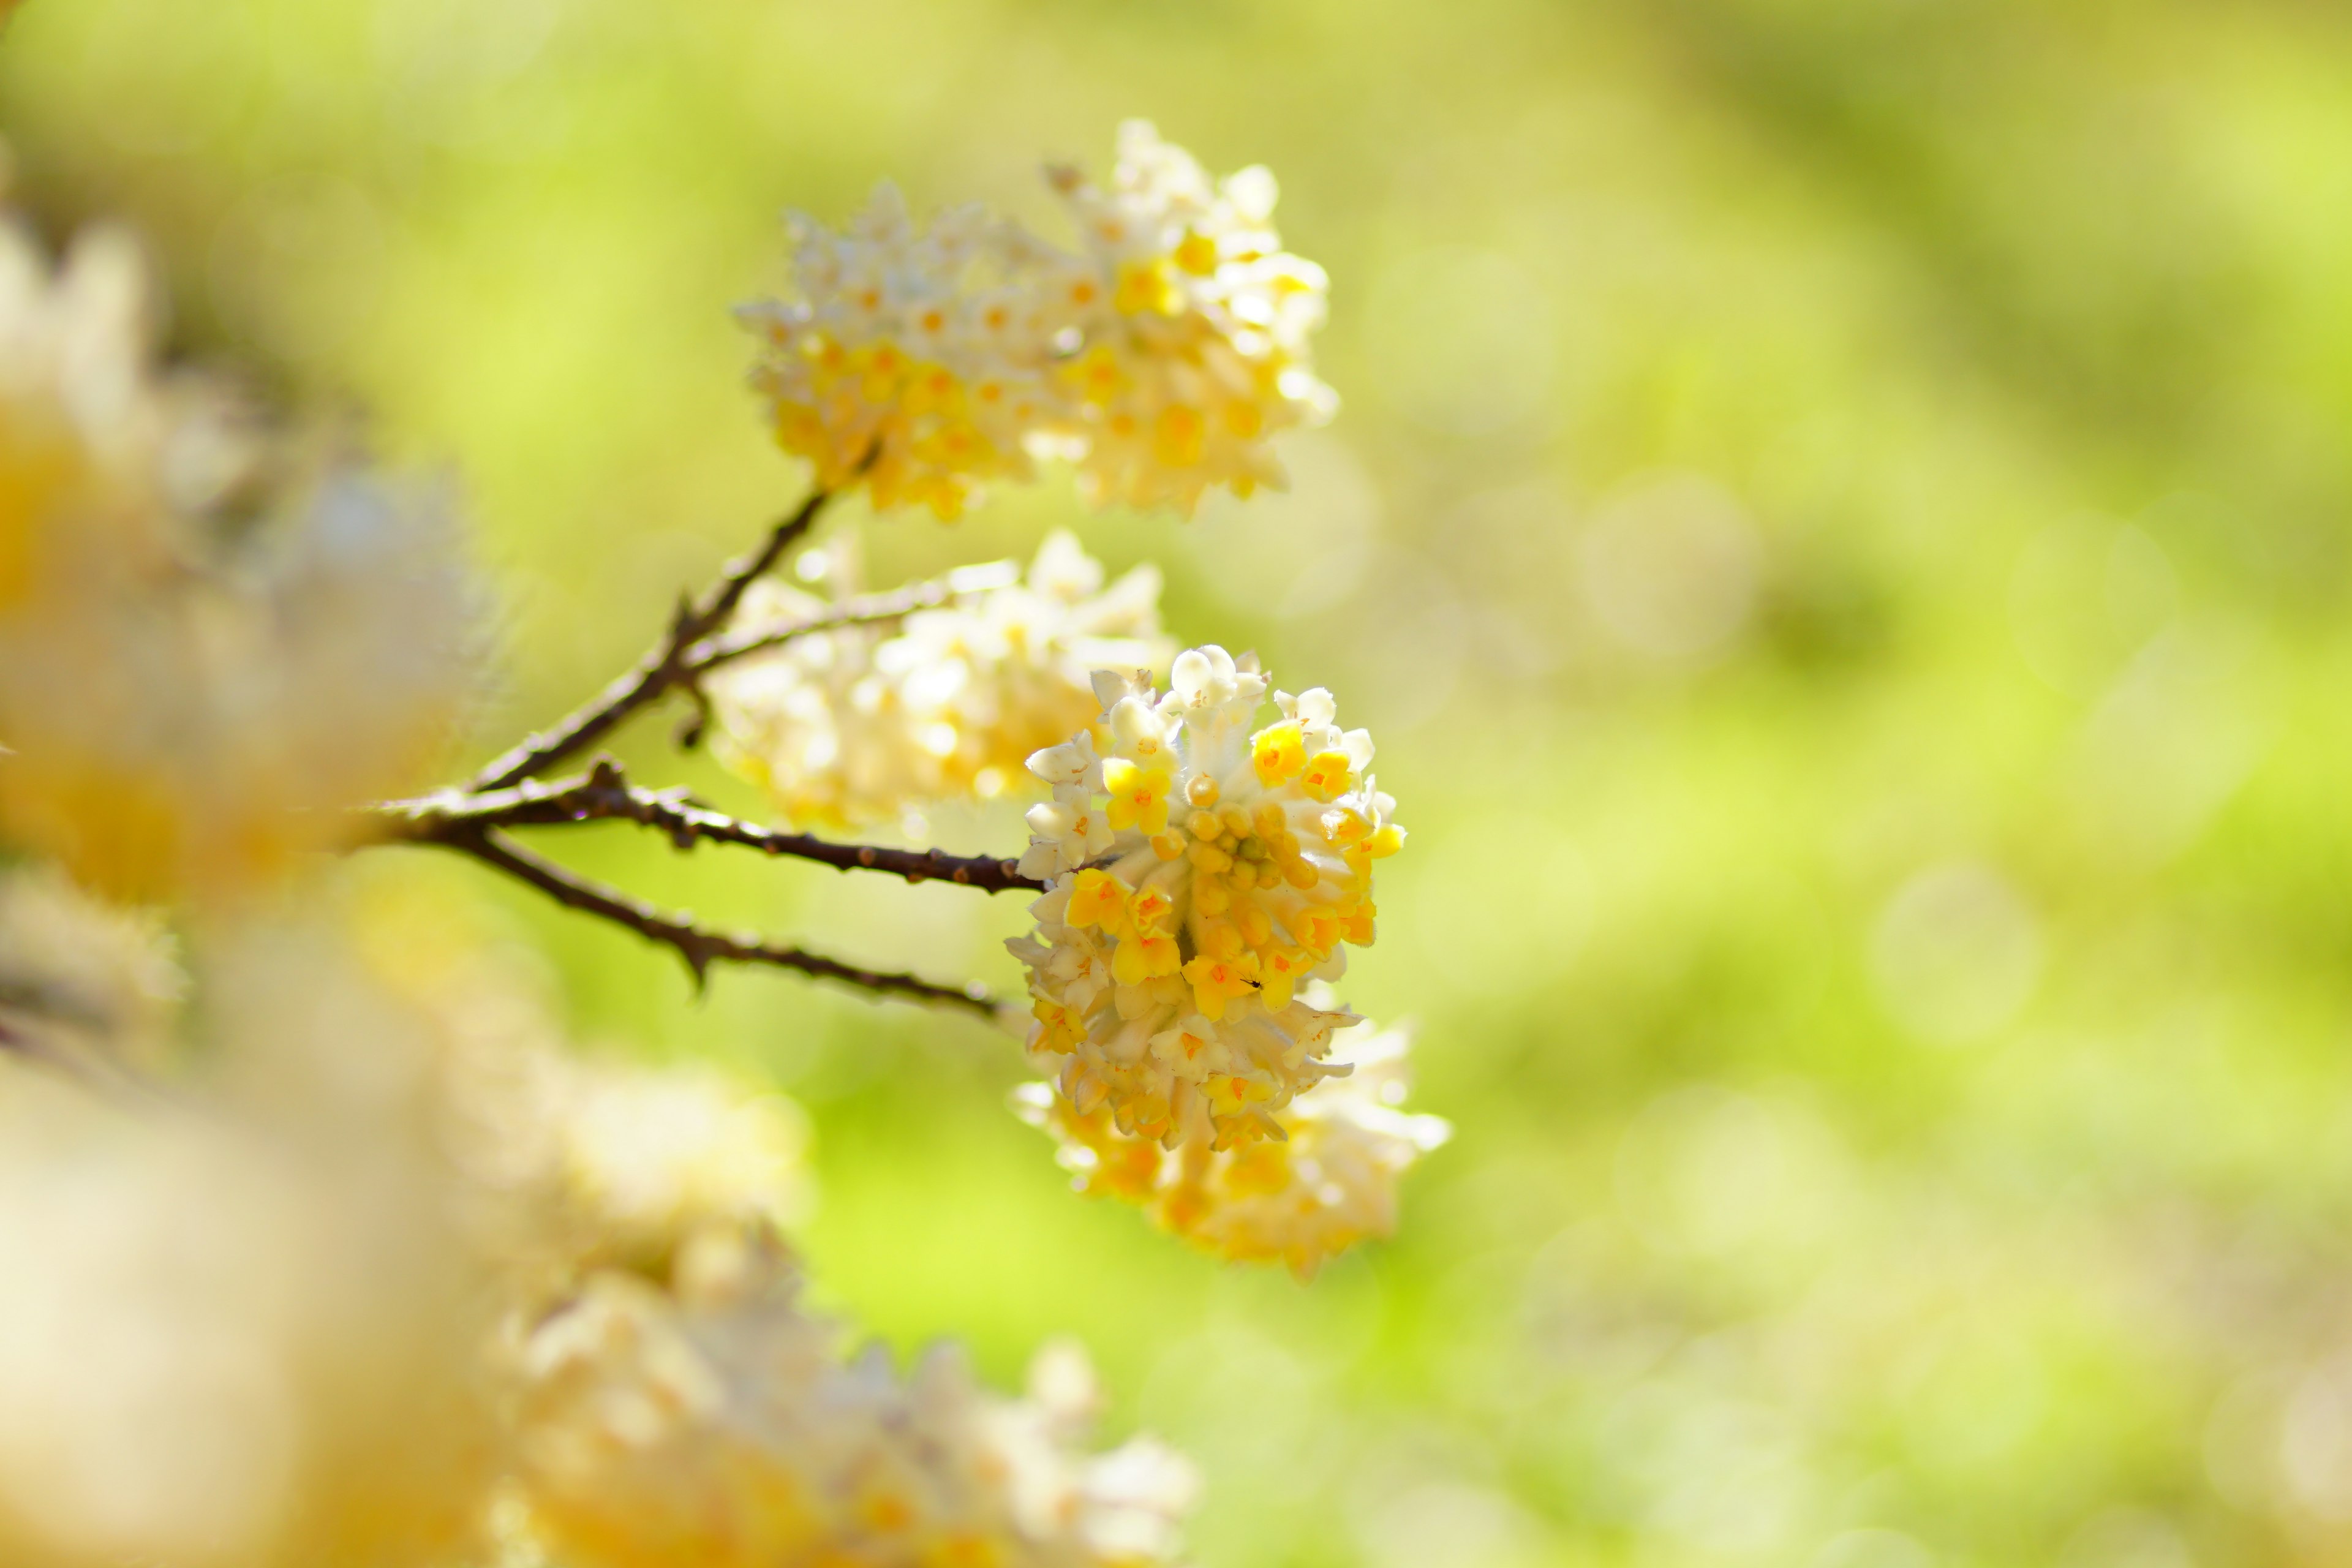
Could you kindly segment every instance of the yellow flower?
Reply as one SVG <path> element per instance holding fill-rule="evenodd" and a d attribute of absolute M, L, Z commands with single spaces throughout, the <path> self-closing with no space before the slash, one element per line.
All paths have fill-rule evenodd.
<path fill-rule="evenodd" d="M 1329 693 L 1272 694 L 1283 716 L 1269 725 L 1256 721 L 1269 693 L 1264 675 L 1211 647 L 1179 656 L 1167 693 L 1108 674 L 1097 680 L 1106 710 L 1080 742 L 1039 754 L 1038 771 L 1071 796 L 1055 812 L 1107 818 L 1114 831 L 1076 868 L 1063 838 L 1039 832 L 1023 863 L 1056 880 L 1033 906 L 1037 931 L 1012 947 L 1030 968 L 1032 994 L 1053 1006 L 1031 1038 L 1032 1057 L 1086 1110 L 1104 1103 L 1123 1133 L 1224 1147 L 1279 1134 L 1275 1114 L 1331 1070 L 1322 1062 L 1332 1031 L 1352 1020 L 1297 1000 L 1304 980 L 1339 973 L 1342 944 L 1366 945 L 1374 936 L 1371 868 L 1377 850 L 1401 840 L 1387 819 L 1394 804 L 1360 778 L 1373 752 L 1368 734 L 1339 731 Z M 1324 801 L 1306 788 L 1308 756 L 1339 755 L 1348 792 Z M 1093 763 L 1096 732 L 1108 736 L 1111 755 Z"/>
<path fill-rule="evenodd" d="M 239 431 L 225 388 L 184 378 L 168 386 L 152 364 L 146 271 L 124 238 L 86 236 L 55 272 L 15 226 L 0 220 L 0 842 L 48 856 L 89 885 L 120 899 L 148 900 L 240 892 L 281 876 L 308 852 L 341 843 L 354 829 L 349 807 L 413 785 L 436 757 L 469 690 L 475 599 L 457 563 L 441 497 L 386 482 L 354 464 Z"/>
<path fill-rule="evenodd" d="M 1194 1143 L 1169 1151 L 1150 1137 L 1120 1129 L 1107 1104 L 1083 1110 L 1048 1082 L 1026 1084 L 1013 1096 L 1016 1113 L 1056 1140 L 1058 1159 L 1080 1191 L 1138 1205 L 1160 1226 L 1208 1253 L 1238 1261 L 1281 1261 L 1304 1278 L 1359 1241 L 1392 1234 L 1400 1178 L 1422 1155 L 1444 1143 L 1451 1131 L 1441 1119 L 1402 1110 L 1408 1087 L 1406 1031 L 1377 1033 L 1354 1048 L 1351 1073 L 1326 1079 L 1274 1113 L 1282 1136 L 1216 1150 Z M 1241 1086 L 1229 1080 L 1217 1090 L 1239 1098 Z"/>

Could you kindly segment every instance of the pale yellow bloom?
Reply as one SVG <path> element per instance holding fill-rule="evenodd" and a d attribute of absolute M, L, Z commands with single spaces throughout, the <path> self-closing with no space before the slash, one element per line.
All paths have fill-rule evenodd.
<path fill-rule="evenodd" d="M 1015 286 L 1035 247 L 1018 229 L 970 206 L 941 213 L 926 226 L 914 224 L 895 187 L 886 184 L 839 233 L 797 214 L 791 221 L 798 300 L 756 302 L 738 313 L 764 346 L 751 380 L 769 403 L 776 437 L 785 450 L 812 461 L 819 485 L 837 489 L 863 474 L 876 506 L 924 505 L 945 521 L 958 517 L 986 481 L 1029 476 L 1032 450 L 1049 437 L 1056 419 L 1046 371 L 1055 345 Z"/>
<path fill-rule="evenodd" d="M 1347 1069 L 1326 1063 L 1333 1031 L 1359 1021 L 1300 997 L 1307 980 L 1338 978 L 1345 945 L 1373 941 L 1372 864 L 1402 846 L 1391 801 L 1367 774 L 1373 746 L 1365 731 L 1339 731 L 1329 692 L 1273 693 L 1277 714 L 1262 726 L 1269 683 L 1255 666 L 1209 646 L 1178 656 L 1165 695 L 1145 679 L 1104 672 L 1097 679 L 1109 754 L 1097 759 L 1090 734 L 1036 754 L 1031 769 L 1055 789 L 1055 801 L 1031 813 L 1032 842 L 1021 863 L 1027 874 L 1050 879 L 1048 892 L 1032 905 L 1036 932 L 1007 944 L 1029 969 L 1034 1019 L 1028 1048 L 1081 1115 L 1107 1105 L 1120 1132 L 1175 1146 L 1197 1141 L 1221 1149 L 1281 1132 L 1275 1115 L 1314 1083 Z"/>
<path fill-rule="evenodd" d="M 300 853 L 349 837 L 348 807 L 409 784 L 437 751 L 467 691 L 472 599 L 454 563 L 442 501 L 247 431 L 219 388 L 154 370 L 145 268 L 121 236 L 87 235 L 57 271 L 15 225 L 0 222 L 0 840 L 54 858 L 85 882 L 115 896 L 146 900 L 238 889 L 281 874 Z"/>
<path fill-rule="evenodd" d="M 1139 1568 L 1172 1560 L 1175 1521 L 1193 1490 L 1182 1460 L 1144 1439 L 1104 1456 L 1079 1447 L 1094 1405 L 1090 1379 L 1067 1351 L 1041 1358 L 1026 1401 L 987 1395 L 951 1348 L 932 1350 L 902 1382 L 878 1350 L 847 1360 L 835 1330 L 799 1304 L 797 1271 L 762 1230 L 711 1231 L 684 1257 L 670 1293 L 635 1278 L 605 1274 L 530 1335 L 520 1430 L 526 1497 L 540 1537 L 567 1568 L 766 1568 L 787 1563 L 883 1568 Z"/>
<path fill-rule="evenodd" d="M 975 208 L 954 209 L 918 226 L 887 185 L 838 234 L 804 217 L 793 219 L 798 300 L 754 303 L 740 313 L 764 345 L 751 379 L 766 399 L 780 444 L 813 462 L 819 485 L 839 489 L 864 473 L 877 506 L 926 505 L 945 520 L 960 515 L 987 481 L 1027 478 L 1037 458 L 1071 458 L 1093 502 L 1191 510 L 1212 488 L 1241 494 L 1285 482 L 1269 437 L 1329 417 L 1337 400 L 1313 371 L 1308 338 L 1324 320 L 1327 282 L 1321 268 L 1285 250 L 1272 223 L 1276 186 L 1262 167 L 1213 181 L 1191 156 L 1139 120 L 1121 126 L 1110 188 L 1099 190 L 1066 166 L 1047 171 L 1076 225 L 1080 249 L 1066 253 Z"/>
<path fill-rule="evenodd" d="M 0 1050 L 0 1560 L 16 1568 L 93 1568 L 134 1561 L 177 1568 L 314 1568 L 325 1563 L 429 1568 L 469 1551 L 484 1491 L 502 1466 L 497 1387 L 489 1374 L 501 1265 L 479 1252 L 469 1204 L 442 1141 L 447 1103 L 432 1087 L 447 1037 L 430 1014 L 382 988 L 324 931 L 273 928 L 215 945 L 204 1069 L 157 1089 L 100 1088 Z"/>
<path fill-rule="evenodd" d="M 1059 1159 L 1081 1191 L 1140 1205 L 1159 1226 L 1214 1255 L 1234 1261 L 1281 1261 L 1304 1279 L 1360 1241 L 1386 1237 L 1395 1230 L 1398 1184 L 1407 1168 L 1450 1135 L 1444 1121 L 1401 1110 L 1408 1086 L 1406 1030 L 1382 1032 L 1351 1047 L 1349 1075 L 1330 1078 L 1300 1094 L 1274 1116 L 1283 1135 L 1218 1152 L 1195 1142 L 1170 1151 L 1155 1141 L 1121 1133 L 1104 1107 L 1082 1114 L 1050 1083 L 1025 1084 L 1014 1096 L 1016 1111 L 1056 1139 Z"/>
<path fill-rule="evenodd" d="M 1110 188 L 1098 189 L 1069 167 L 1048 171 L 1077 225 L 1085 260 L 1069 268 L 1057 298 L 1071 297 L 1071 279 L 1089 279 L 1088 304 L 1067 312 L 1080 344 L 1059 373 L 1084 437 L 1079 472 L 1089 497 L 1098 502 L 1192 510 L 1206 490 L 1222 486 L 1244 498 L 1260 485 L 1280 488 L 1286 478 L 1267 439 L 1280 431 L 1328 420 L 1337 399 L 1312 370 L 1308 337 L 1324 322 L 1328 281 L 1320 267 L 1286 251 L 1271 221 L 1277 188 L 1267 170 L 1253 166 L 1218 182 L 1146 121 L 1122 124 Z"/>
<path fill-rule="evenodd" d="M 47 877 L 0 881 L 0 1546 L 8 1568 L 100 1568 L 134 1560 L 165 1568 L 432 1568 L 472 1560 L 502 1479 L 514 1473 L 512 1401 L 522 1339 L 591 1279 L 673 1279 L 690 1237 L 717 1226 L 764 1228 L 804 1206 L 799 1115 L 787 1102 L 735 1087 L 707 1068 L 677 1075 L 577 1058 L 554 1033 L 545 1003 L 490 939 L 434 901 L 362 870 L 312 896 L 323 918 L 210 928 L 194 1049 L 124 1048 L 192 1028 L 175 1015 L 176 974 L 150 933 Z"/>
<path fill-rule="evenodd" d="M 1105 664 L 1160 667 L 1172 651 L 1158 620 L 1159 574 L 1143 566 L 1106 585 L 1104 570 L 1066 532 L 1048 537 L 1024 576 L 1011 562 L 965 568 L 950 580 L 959 592 L 953 604 L 909 616 L 901 626 L 851 627 L 802 638 L 719 668 L 707 683 L 718 725 L 717 752 L 732 769 L 765 787 L 781 814 L 798 824 L 847 827 L 890 821 L 929 802 L 1003 795 L 1032 784 L 1024 759 L 1090 721 L 1097 710 L 1089 671 Z M 741 624 L 789 621 L 824 613 L 830 601 L 782 584 L 764 584 L 750 597 Z"/>

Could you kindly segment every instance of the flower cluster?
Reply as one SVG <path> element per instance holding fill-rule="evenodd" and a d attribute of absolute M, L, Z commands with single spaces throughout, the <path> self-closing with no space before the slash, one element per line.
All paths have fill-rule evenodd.
<path fill-rule="evenodd" d="M 1121 1132 L 1104 1106 L 1082 1113 L 1049 1082 L 1025 1084 L 1013 1095 L 1016 1112 L 1054 1137 L 1079 1191 L 1140 1205 L 1159 1226 L 1214 1255 L 1234 1261 L 1282 1261 L 1302 1279 L 1360 1241 L 1388 1237 L 1394 1229 L 1399 1179 L 1414 1162 L 1450 1136 L 1444 1120 L 1401 1110 L 1409 1088 L 1407 1031 L 1394 1028 L 1351 1047 L 1351 1073 L 1325 1080 L 1274 1115 L 1282 1135 L 1218 1151 L 1196 1141 L 1170 1151 L 1155 1141 Z"/>
<path fill-rule="evenodd" d="M 902 1384 L 878 1350 L 845 1362 L 835 1328 L 801 1307 L 796 1270 L 762 1235 L 708 1233 L 683 1260 L 669 1291 L 625 1277 L 604 1275 L 528 1340 L 520 1428 L 525 1496 L 541 1539 L 568 1568 L 648 1568 L 684 1562 L 720 1568 L 821 1563 L 862 1568 L 1138 1568 L 1172 1559 L 1175 1523 L 1194 1489 L 1189 1466 L 1148 1439 L 1096 1458 L 1077 1450 L 1096 1403 L 1083 1362 L 1066 1351 L 1040 1357 L 1025 1402 L 989 1397 L 952 1349 L 933 1350 Z"/>
<path fill-rule="evenodd" d="M 838 234 L 803 216 L 792 219 L 798 300 L 757 302 L 740 313 L 766 346 L 753 374 L 783 447 L 812 461 L 820 485 L 837 489 L 865 472 L 877 505 L 920 504 L 955 519 L 987 481 L 1027 476 L 1038 457 L 1070 457 L 1095 502 L 1192 510 L 1208 489 L 1223 485 L 1241 496 L 1284 480 L 1267 439 L 1277 431 L 1328 418 L 1336 400 L 1312 371 L 1307 338 L 1323 321 L 1326 279 L 1319 267 L 1285 251 L 1271 221 L 1277 189 L 1262 167 L 1217 180 L 1144 121 L 1122 125 L 1111 188 L 1098 189 L 1071 167 L 1049 168 L 1048 180 L 1074 216 L 1083 248 L 1067 253 L 976 208 L 957 208 L 919 226 L 888 185 Z"/>
<path fill-rule="evenodd" d="M 955 602 L 909 616 L 898 629 L 852 626 L 799 637 L 715 670 L 708 681 L 722 761 L 766 790 L 779 811 L 793 822 L 838 826 L 887 821 L 921 804 L 963 797 L 991 798 L 1027 782 L 1023 760 L 1089 721 L 1096 710 L 1089 672 L 1104 666 L 1161 666 L 1171 650 L 1158 620 L 1159 574 L 1141 566 L 1106 586 L 1104 570 L 1066 533 L 1055 533 L 1043 544 L 1024 579 L 1011 562 L 962 569 L 949 580 Z M 762 584 L 747 598 L 743 625 L 791 624 L 824 615 L 829 601 L 780 584 Z"/>
<path fill-rule="evenodd" d="M 0 1006 L 0 1043 L 37 1039 L 37 1067 L 0 1047 L 0 1561 L 46 1568 L 125 1562 L 274 1568 L 345 1562 L 420 1568 L 457 1559 L 471 1542 L 481 1489 L 503 1464 L 498 1388 L 486 1373 L 515 1229 L 510 1192 L 450 1152 L 452 1063 L 491 1028 L 403 995 L 341 940 L 318 926 L 269 924 L 213 933 L 200 1039 L 174 1017 L 173 1048 L 133 1079 L 54 1072 L 80 1049 L 111 1068 L 156 1026 L 158 953 L 124 929 L 111 962 L 36 978 L 38 954 L 14 953 L 11 1005 Z M 5 897 L 69 898 L 47 881 Z M 87 931 L 103 918 L 86 906 L 71 918 Z"/>
<path fill-rule="evenodd" d="M 1168 1561 L 1192 1482 L 1181 1459 L 1146 1441 L 1098 1458 L 1080 1450 L 1092 1394 L 1067 1353 L 1046 1357 L 1030 1399 L 992 1398 L 943 1350 L 902 1384 L 877 1357 L 845 1358 L 835 1329 L 804 1313 L 774 1225 L 799 1196 L 797 1113 L 705 1070 L 676 1074 L 579 1058 L 488 942 L 398 883 L 348 883 L 325 921 L 234 921 L 206 956 L 205 1041 L 97 1087 L 14 1059 L 78 1050 L 119 1064 L 131 1040 L 179 1032 L 173 968 L 149 930 L 112 919 L 58 881 L 27 873 L 0 882 L 0 931 L 44 911 L 98 944 L 95 952 L 10 952 L 0 1007 L 0 1562 L 66 1568 L 124 1561 L 263 1568 L 347 1562 L 417 1568 L 476 1560 L 493 1526 L 556 1551 L 566 1568 L 804 1562 L 1140 1566 Z"/>
<path fill-rule="evenodd" d="M 1370 945 L 1373 937 L 1372 863 L 1402 847 L 1403 834 L 1366 771 L 1374 752 L 1367 731 L 1338 730 L 1334 699 L 1323 689 L 1272 695 L 1279 717 L 1260 726 L 1270 684 L 1254 663 L 1209 646 L 1178 656 L 1164 695 L 1142 674 L 1096 677 L 1109 754 L 1099 756 L 1091 729 L 1030 759 L 1032 771 L 1053 786 L 1054 798 L 1027 814 L 1033 836 L 1021 869 L 1051 881 L 1034 906 L 1035 934 L 1007 944 L 1029 970 L 1034 1017 L 1029 1050 L 1082 1115 L 1107 1105 L 1119 1132 L 1176 1146 L 1198 1140 L 1220 1150 L 1282 1132 L 1275 1115 L 1307 1087 L 1347 1069 L 1325 1062 L 1334 1030 L 1357 1022 L 1351 1015 L 1313 1005 L 1297 994 L 1307 979 L 1336 979 L 1343 968 L 1342 944 Z"/>
<path fill-rule="evenodd" d="M 27 236 L 0 216 L 0 839 L 51 856 L 87 884 L 144 900 L 253 884 L 306 850 L 348 834 L 342 808 L 402 786 L 442 741 L 466 691 L 473 608 L 453 564 L 447 520 L 437 500 L 255 432 L 218 384 L 159 375 L 152 363 L 147 274 L 130 240 L 106 232 L 85 237 L 56 270 Z"/>
<path fill-rule="evenodd" d="M 1022 1400 L 989 1395 L 950 1349 L 901 1374 L 806 1310 L 782 1232 L 803 1200 L 800 1113 L 711 1072 L 655 1069 L 574 1053 L 486 938 L 411 879 L 312 854 L 366 832 L 456 852 L 674 949 L 692 964 L 759 962 L 991 1016 L 985 993 L 716 932 L 583 876 L 510 836 L 596 818 L 909 875 L 945 870 L 938 858 L 761 834 L 597 764 L 583 781 L 539 777 L 667 695 L 706 698 L 721 757 L 803 826 L 911 821 L 914 807 L 1025 792 L 1035 935 L 1011 944 L 1029 970 L 1034 1085 L 1020 1100 L 1087 1189 L 1117 1194 L 1218 1257 L 1283 1260 L 1300 1274 L 1393 1223 L 1397 1178 L 1446 1128 L 1405 1111 L 1402 1035 L 1332 1061 L 1344 946 L 1374 939 L 1373 866 L 1404 837 L 1328 691 L 1276 692 L 1253 658 L 1163 637 L 1153 568 L 1113 581 L 1070 537 L 890 596 L 848 595 L 850 546 L 835 545 L 826 594 L 750 581 L 816 523 L 822 493 L 681 617 L 637 674 L 460 787 L 389 802 L 463 708 L 478 618 L 439 497 L 383 479 L 327 441 L 262 425 L 221 380 L 162 368 L 146 269 L 127 239 L 99 233 L 56 265 L 0 211 L 0 1561 L 30 1568 L 547 1565 L 572 1568 L 1146 1568 L 1173 1561 L 1191 1469 L 1149 1439 L 1096 1452 L 1093 1384 L 1076 1351 L 1049 1351 Z M 1217 180 L 1141 122 L 1124 127 L 1109 186 L 1050 170 L 1081 238 L 1066 252 L 973 208 L 919 225 L 887 189 L 842 233 L 795 223 L 800 300 L 750 308 L 778 436 L 832 489 L 958 516 L 982 484 L 1066 458 L 1094 501 L 1192 510 L 1207 490 L 1280 483 L 1269 437 L 1329 410 L 1307 351 L 1324 308 L 1321 271 L 1281 249 L 1264 170 Z M 958 864 L 956 881 L 1019 885 L 1006 866 Z"/>

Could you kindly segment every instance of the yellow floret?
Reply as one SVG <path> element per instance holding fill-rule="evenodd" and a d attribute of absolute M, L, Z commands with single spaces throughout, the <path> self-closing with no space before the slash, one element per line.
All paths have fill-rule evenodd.
<path fill-rule="evenodd" d="M 1125 885 L 1105 869 L 1089 869 L 1079 873 L 1073 886 L 1067 921 L 1073 927 L 1098 926 L 1108 931 L 1117 932 L 1129 925 L 1129 894 Z"/>
<path fill-rule="evenodd" d="M 1297 722 L 1286 721 L 1256 732 L 1252 741 L 1252 763 L 1264 787 L 1276 788 L 1298 774 L 1306 764 L 1303 736 Z"/>
<path fill-rule="evenodd" d="M 1316 801 L 1328 803 L 1350 787 L 1352 771 L 1347 755 L 1340 751 L 1328 750 L 1319 752 L 1307 763 L 1300 781 L 1302 789 Z"/>
<path fill-rule="evenodd" d="M 1185 964 L 1181 973 L 1193 987 L 1196 1006 L 1202 1015 L 1213 1022 L 1223 1019 L 1229 1003 L 1247 995 L 1257 988 L 1250 971 L 1255 967 L 1250 960 L 1213 958 L 1204 954 Z"/>
<path fill-rule="evenodd" d="M 1150 836 L 1164 832 L 1169 821 L 1168 796 L 1173 782 L 1166 771 L 1147 768 L 1123 759 L 1114 759 L 1105 764 L 1105 779 L 1109 796 L 1108 818 L 1114 830 L 1137 830 Z"/>

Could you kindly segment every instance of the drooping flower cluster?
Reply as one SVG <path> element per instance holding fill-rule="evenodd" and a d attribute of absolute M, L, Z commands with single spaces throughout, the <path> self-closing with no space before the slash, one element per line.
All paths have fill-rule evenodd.
<path fill-rule="evenodd" d="M 683 1260 L 672 1290 L 607 1274 L 535 1331 L 524 1349 L 526 1381 L 520 1426 L 526 1497 L 541 1536 L 567 1568 L 760 1568 L 788 1563 L 864 1568 L 1135 1568 L 1172 1560 L 1175 1523 L 1194 1489 L 1189 1466 L 1147 1439 L 1096 1458 L 1078 1449 L 1096 1404 L 1084 1363 L 1068 1351 L 1041 1356 L 1025 1402 L 988 1396 L 952 1349 L 934 1349 L 902 1384 L 879 1350 L 845 1362 L 836 1329 L 801 1307 L 796 1270 L 761 1235 L 709 1233 Z"/>
<path fill-rule="evenodd" d="M 1098 756 L 1091 730 L 1030 760 L 1055 796 L 1027 814 L 1033 836 L 1021 869 L 1051 882 L 1033 906 L 1036 932 L 1008 944 L 1029 970 L 1034 1017 L 1028 1048 L 1082 1116 L 1107 1106 L 1119 1132 L 1175 1146 L 1199 1141 L 1220 1150 L 1283 1132 L 1275 1116 L 1315 1082 L 1347 1070 L 1325 1062 L 1334 1030 L 1359 1021 L 1297 994 L 1307 979 L 1336 979 L 1344 966 L 1342 944 L 1373 941 L 1372 863 L 1400 848 L 1403 835 L 1367 772 L 1374 748 L 1366 731 L 1340 731 L 1328 690 L 1273 694 L 1280 716 L 1260 726 L 1270 684 L 1250 660 L 1209 646 L 1179 655 L 1165 695 L 1144 676 L 1097 675 L 1109 755 Z"/>
<path fill-rule="evenodd" d="M 465 692 L 472 607 L 454 567 L 447 521 L 438 500 L 254 432 L 220 385 L 154 371 L 146 270 L 123 236 L 87 235 L 54 272 L 33 240 L 0 212 L 0 840 L 54 857 L 85 883 L 138 899 L 234 888 L 268 877 L 296 854 L 349 834 L 342 809 L 403 785 L 442 740 Z"/>
<path fill-rule="evenodd" d="M 1394 1230 L 1399 1180 L 1410 1166 L 1450 1135 L 1444 1120 L 1401 1110 L 1409 1087 L 1407 1030 L 1384 1031 L 1349 1047 L 1351 1072 L 1317 1084 L 1274 1115 L 1283 1135 L 1218 1151 L 1196 1141 L 1170 1151 L 1155 1141 L 1121 1132 L 1105 1105 L 1082 1113 L 1051 1083 L 1024 1084 L 1013 1096 L 1016 1112 L 1056 1139 L 1060 1163 L 1072 1172 L 1078 1190 L 1138 1205 L 1161 1227 L 1217 1256 L 1234 1261 L 1281 1261 L 1303 1279 L 1360 1241 L 1388 1237 Z"/>
<path fill-rule="evenodd" d="M 1284 480 L 1267 439 L 1279 431 L 1328 418 L 1336 399 L 1312 371 L 1307 338 L 1323 321 L 1326 279 L 1319 267 L 1285 251 L 1271 221 L 1277 190 L 1270 174 L 1254 166 L 1219 182 L 1144 121 L 1121 126 L 1111 188 L 1098 189 L 1068 166 L 1047 171 L 1080 231 L 1081 251 L 1067 253 L 974 207 L 953 209 L 919 226 L 888 185 L 838 234 L 803 216 L 792 218 L 797 301 L 760 301 L 740 313 L 766 346 L 753 374 L 783 447 L 814 462 L 819 484 L 837 489 L 865 471 L 877 506 L 927 505 L 944 520 L 958 516 L 987 481 L 1027 477 L 1036 458 L 1071 457 L 1095 502 L 1192 510 L 1207 489 L 1223 485 L 1241 496 Z"/>
<path fill-rule="evenodd" d="M 889 820 L 923 803 L 996 795 L 1027 783 L 1024 759 L 1089 721 L 1097 710 L 1089 672 L 1105 665 L 1161 667 L 1171 650 L 1158 619 L 1159 574 L 1141 566 L 1106 586 L 1104 570 L 1066 532 L 1047 538 L 1024 579 L 1012 562 L 966 568 L 950 577 L 955 602 L 908 616 L 898 628 L 858 625 L 796 638 L 715 670 L 706 684 L 718 722 L 718 752 L 731 768 L 765 788 L 782 815 L 799 824 L 843 826 Z M 767 584 L 749 595 L 742 625 L 787 624 L 824 615 L 830 601 L 781 584 Z"/>

